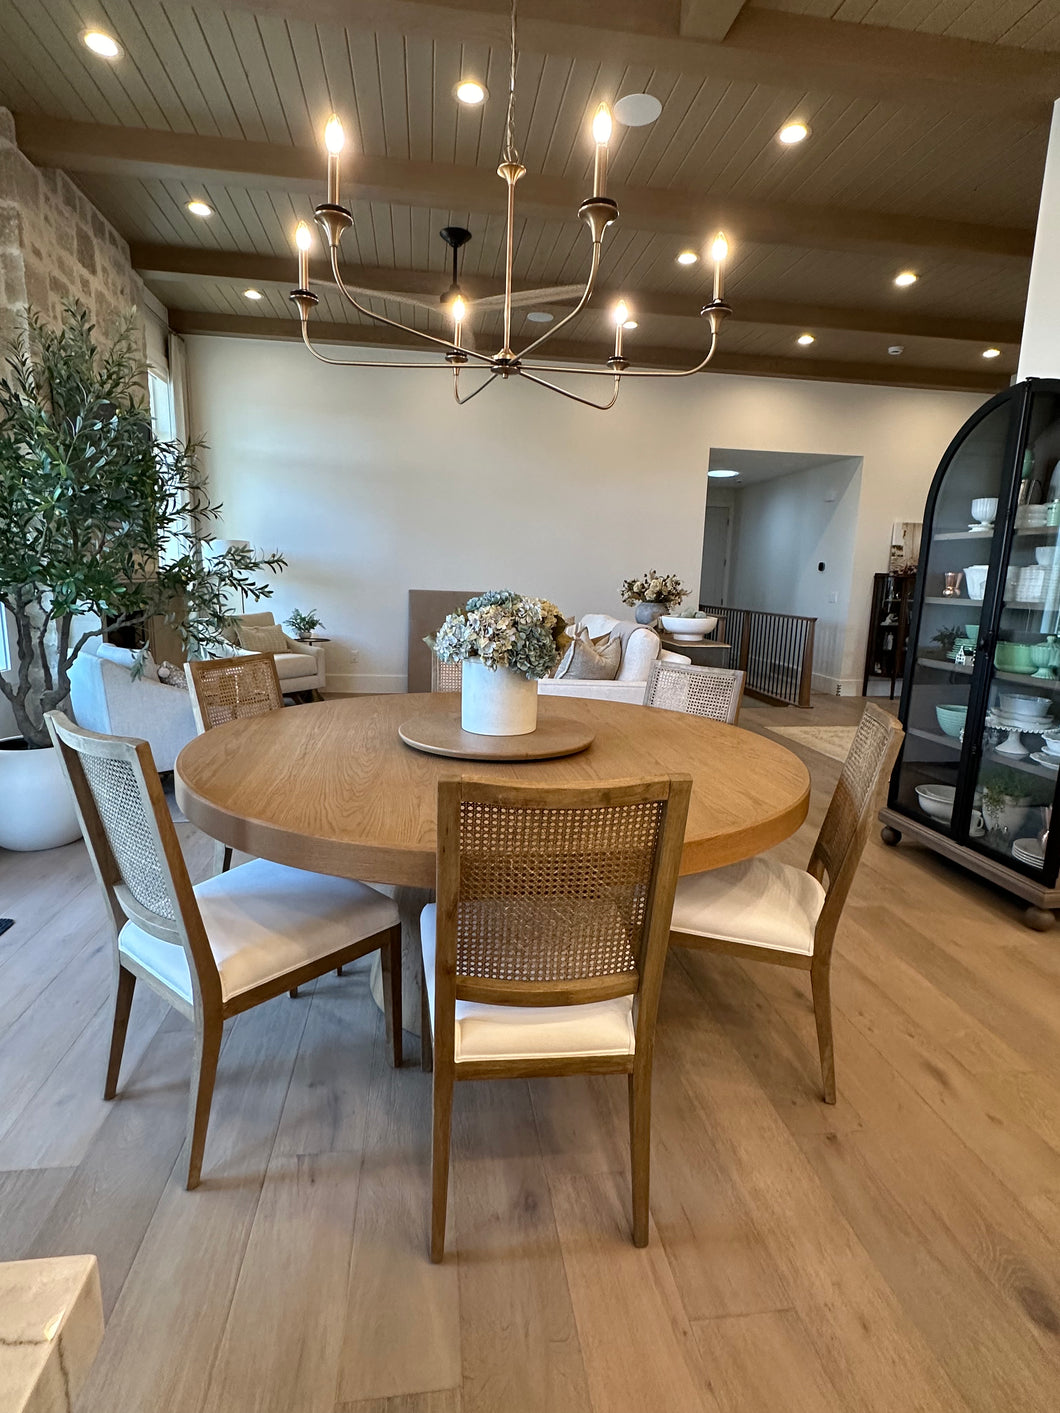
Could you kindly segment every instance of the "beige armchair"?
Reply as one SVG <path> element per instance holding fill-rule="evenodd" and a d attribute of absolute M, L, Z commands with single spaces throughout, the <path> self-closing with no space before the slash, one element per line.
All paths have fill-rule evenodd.
<path fill-rule="evenodd" d="M 283 694 L 289 694 L 314 691 L 323 692 L 326 686 L 326 666 L 323 646 L 301 642 L 284 634 L 288 650 L 273 655 Z M 271 626 L 276 624 L 272 612 L 258 612 L 234 616 L 233 625 L 241 623 L 250 626 Z M 232 656 L 248 651 L 239 647 L 234 625 L 229 634 Z"/>

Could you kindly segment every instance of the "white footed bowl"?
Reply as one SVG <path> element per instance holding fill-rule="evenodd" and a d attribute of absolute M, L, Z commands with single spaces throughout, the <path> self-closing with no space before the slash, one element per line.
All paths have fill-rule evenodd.
<path fill-rule="evenodd" d="M 710 616 L 699 619 L 665 615 L 659 620 L 664 632 L 676 640 L 693 642 L 701 640 L 714 630 L 718 622 L 717 617 Z"/>
<path fill-rule="evenodd" d="M 998 505 L 998 498 L 977 498 L 972 501 L 971 506 L 972 515 L 975 521 L 981 524 L 993 522 L 996 516 Z"/>

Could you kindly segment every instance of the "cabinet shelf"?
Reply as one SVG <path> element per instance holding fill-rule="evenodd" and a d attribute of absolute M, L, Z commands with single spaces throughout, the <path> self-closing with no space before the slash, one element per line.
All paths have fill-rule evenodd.
<path fill-rule="evenodd" d="M 934 541 L 982 541 L 989 544 L 993 536 L 993 530 L 988 531 L 969 531 L 971 530 L 938 533 L 933 536 Z M 1014 531 L 1014 538 L 1026 538 L 1056 536 L 1060 530 L 1060 526 L 1051 526 L 1047 525 L 1038 527 L 1022 527 Z"/>
<path fill-rule="evenodd" d="M 993 679 L 1033 688 L 1036 692 L 1040 689 L 1048 689 L 1055 692 L 1060 692 L 1060 679 L 1037 678 L 1033 675 L 994 669 Z M 921 655 L 916 658 L 917 666 L 971 676 L 974 670 L 974 664 L 958 664 L 950 660 Z"/>

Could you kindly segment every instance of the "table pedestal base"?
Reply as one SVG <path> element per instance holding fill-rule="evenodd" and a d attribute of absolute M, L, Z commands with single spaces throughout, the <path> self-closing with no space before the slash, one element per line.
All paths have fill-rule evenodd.
<path fill-rule="evenodd" d="M 398 905 L 402 932 L 402 992 L 403 1030 L 419 1037 L 421 1028 L 420 988 L 422 967 L 419 918 L 424 906 L 434 900 L 434 891 L 430 889 L 379 884 L 375 886 L 382 892 L 394 898 Z M 383 1004 L 381 962 L 379 952 L 372 956 L 370 986 L 372 997 L 382 1012 Z"/>

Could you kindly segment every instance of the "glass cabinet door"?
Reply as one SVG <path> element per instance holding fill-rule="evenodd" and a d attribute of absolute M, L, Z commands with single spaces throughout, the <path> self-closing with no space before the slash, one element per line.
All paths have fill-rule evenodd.
<path fill-rule="evenodd" d="M 1056 874 L 1053 849 L 1046 858 L 1046 839 L 1060 766 L 1060 505 L 1060 392 L 1032 391 L 1027 411 L 1020 468 L 1019 501 L 1001 563 L 994 649 L 985 666 L 985 715 L 974 775 L 975 780 L 967 841 L 971 846 L 1039 880 L 1051 883 Z"/>
<path fill-rule="evenodd" d="M 892 786 L 891 802 L 922 823 L 956 838 L 964 834 L 962 816 L 969 816 L 965 793 L 959 790 L 962 757 L 972 756 L 971 741 L 965 746 L 965 727 L 970 710 L 974 719 L 975 653 L 984 612 L 984 601 L 995 544 L 1003 542 L 1010 495 L 1015 447 L 1014 412 L 1021 400 L 1005 393 L 974 422 L 954 449 L 936 485 L 935 503 L 929 507 L 920 567 L 921 604 L 907 658 L 903 708 L 906 736 L 900 764 Z"/>

